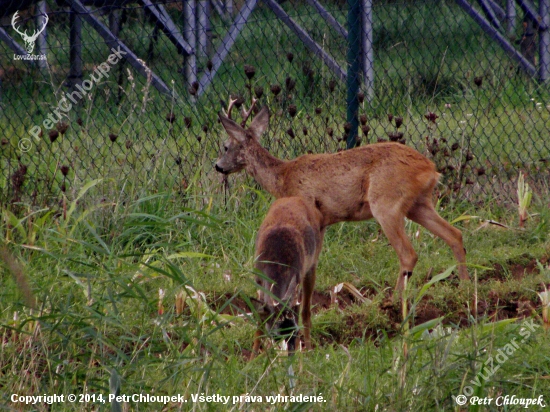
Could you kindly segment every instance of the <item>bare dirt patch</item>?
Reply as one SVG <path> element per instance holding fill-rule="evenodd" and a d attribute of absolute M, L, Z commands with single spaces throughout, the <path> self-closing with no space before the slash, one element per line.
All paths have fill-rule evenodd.
<path fill-rule="evenodd" d="M 537 263 L 536 259 L 530 259 L 526 258 L 526 262 L 524 263 L 512 262 L 510 261 L 506 263 L 506 267 L 500 264 L 494 264 L 494 271 L 487 277 L 482 280 L 486 282 L 495 279 L 504 281 L 510 278 L 510 277 L 517 280 L 521 280 L 526 276 L 538 273 Z M 539 260 L 541 264 L 545 265 L 549 262 L 549 257 L 544 257 Z"/>
<path fill-rule="evenodd" d="M 385 297 L 378 307 L 379 314 L 388 320 L 388 327 L 374 329 L 367 324 L 364 316 L 353 311 L 346 311 L 351 305 L 360 304 L 356 296 L 344 290 L 340 291 L 336 296 L 331 296 L 331 290 L 314 291 L 312 303 L 312 313 L 317 314 L 328 309 L 335 308 L 343 313 L 345 325 L 337 325 L 327 328 L 318 343 L 322 345 L 339 344 L 348 344 L 353 340 L 359 338 L 375 339 L 382 334 L 391 337 L 400 332 L 402 319 L 400 302 L 391 296 L 392 289 L 388 288 Z M 486 297 L 470 302 L 468 307 L 456 301 L 447 301 L 447 310 L 443 310 L 434 304 L 432 296 L 426 294 L 416 308 L 413 324 L 418 325 L 445 315 L 444 323 L 467 327 L 469 323 L 469 316 L 486 317 L 495 321 L 512 318 L 523 318 L 535 315 L 540 312 L 541 306 L 540 301 L 532 301 L 525 296 L 523 291 L 512 291 L 504 293 L 492 289 Z M 536 259 L 525 258 L 523 262 L 507 262 L 506 268 L 500 264 L 495 264 L 493 270 L 480 279 L 480 284 L 496 281 L 503 283 L 512 279 L 520 281 L 526 277 L 535 275 L 539 271 Z M 235 315 L 245 313 L 250 313 L 250 309 L 242 298 L 227 293 L 223 295 L 214 296 L 209 299 L 212 308 L 221 312 Z M 375 293 L 365 286 L 361 286 L 359 290 L 366 290 L 370 298 Z M 548 256 L 538 260 L 545 266 L 550 260 Z M 231 303 L 227 304 L 230 299 Z"/>

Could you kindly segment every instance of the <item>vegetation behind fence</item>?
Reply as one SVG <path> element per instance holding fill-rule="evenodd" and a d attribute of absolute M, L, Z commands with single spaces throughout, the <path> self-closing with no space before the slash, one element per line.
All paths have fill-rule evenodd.
<path fill-rule="evenodd" d="M 255 97 L 270 107 L 272 121 L 263 143 L 277 155 L 288 159 L 309 152 L 333 152 L 344 148 L 349 128 L 346 118 L 346 85 L 262 2 L 258 3 L 207 88 L 198 87 L 202 77 L 215 69 L 212 58 L 224 46 L 230 25 L 246 8 L 238 2 L 232 11 L 217 14 L 214 1 L 207 26 L 198 18 L 197 29 L 208 36 L 204 47 L 197 43 L 195 81 L 188 77 L 189 57 L 185 57 L 161 30 L 141 3 L 128 3 L 117 9 L 89 6 L 90 13 L 106 26 L 115 27 L 121 41 L 141 59 L 148 75 L 142 76 L 124 59 L 110 65 L 111 46 L 84 20 L 81 34 L 82 78 L 71 78 L 71 9 L 47 3 L 47 65 L 17 60 L 6 42 L 0 42 L 1 116 L 0 195 L 4 202 L 53 203 L 62 198 L 63 192 L 76 194 L 88 180 L 103 178 L 100 195 L 106 199 L 125 198 L 160 191 L 170 191 L 184 195 L 190 184 L 213 190 L 221 180 L 212 167 L 225 136 L 216 117 L 231 96 L 238 96 L 245 107 Z M 548 136 L 550 113 L 548 87 L 529 77 L 452 1 L 424 1 L 420 2 L 375 2 L 373 7 L 374 95 L 371 101 L 359 95 L 359 145 L 390 139 L 411 145 L 434 160 L 443 176 L 439 194 L 452 198 L 515 200 L 516 179 L 522 171 L 538 194 L 548 193 L 550 146 Z M 347 39 L 327 24 L 311 4 L 291 0 L 280 5 L 344 70 L 346 66 Z M 185 38 L 189 27 L 182 2 L 163 2 L 164 9 Z M 56 110 L 82 80 L 93 86 L 66 111 Z M 18 12 L 18 28 L 34 31 L 38 5 Z M 347 21 L 346 3 L 336 2 L 323 5 L 344 28 Z M 2 18 L 2 29 L 22 44 L 9 16 Z M 526 24 L 518 24 L 511 36 L 520 46 L 525 39 Z M 157 77 L 170 89 L 170 94 L 159 93 L 154 84 Z M 98 69 L 108 64 L 110 70 L 98 79 Z"/>

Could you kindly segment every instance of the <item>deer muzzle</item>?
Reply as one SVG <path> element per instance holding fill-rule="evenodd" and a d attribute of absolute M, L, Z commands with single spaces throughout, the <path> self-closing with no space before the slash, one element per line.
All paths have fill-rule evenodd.
<path fill-rule="evenodd" d="M 227 174 L 230 172 L 226 171 L 217 164 L 215 166 L 216 171 L 220 173 L 228 175 Z"/>

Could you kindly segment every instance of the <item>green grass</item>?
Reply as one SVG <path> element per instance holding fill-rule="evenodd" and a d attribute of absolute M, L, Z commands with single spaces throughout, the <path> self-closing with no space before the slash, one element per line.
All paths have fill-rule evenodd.
<path fill-rule="evenodd" d="M 443 326 L 403 336 L 399 309 L 388 298 L 398 275 L 397 257 L 374 222 L 335 225 L 328 230 L 318 269 L 316 290 L 325 294 L 339 282 L 351 282 L 372 300 L 372 304 L 356 302 L 326 309 L 314 306 L 312 353 L 299 353 L 291 360 L 271 348 L 253 361 L 248 361 L 256 322 L 243 314 L 244 296 L 254 296 L 253 273 L 254 236 L 271 200 L 262 193 L 241 184 L 229 198 L 193 196 L 196 187 L 190 185 L 185 207 L 174 196 L 159 194 L 127 203 L 106 203 L 92 197 L 93 187 L 78 200 L 66 199 L 66 217 L 44 209 L 22 220 L 20 226 L 5 210 L 1 228 L 2 242 L 10 256 L 2 262 L 0 309 L 2 348 L 0 352 L 0 384 L 3 388 L 2 405 L 18 408 L 8 399 L 12 392 L 28 395 L 83 392 L 106 395 L 111 392 L 186 396 L 183 410 L 230 410 L 215 404 L 192 404 L 191 394 L 256 395 L 322 395 L 326 402 L 309 405 L 315 410 L 349 410 L 382 408 L 388 410 L 448 410 L 456 407 L 452 397 L 461 393 L 463 386 L 471 386 L 483 397 L 502 393 L 525 397 L 549 396 L 546 383 L 550 369 L 547 335 L 539 326 L 489 380 L 482 380 L 479 388 L 472 383 L 484 363 L 514 338 L 520 342 L 522 322 L 531 321 L 540 326 L 540 318 L 528 311 L 510 314 L 506 307 L 518 301 L 527 302 L 540 317 L 540 304 L 535 292 L 550 281 L 547 262 L 531 269 L 518 279 L 515 263 L 528 268 L 530 262 L 549 258 L 548 211 L 535 203 L 531 211 L 541 213 L 528 220 L 526 230 L 517 230 L 517 215 L 503 209 L 479 209 L 457 204 L 441 212 L 450 221 L 462 214 L 480 216 L 457 223 L 464 233 L 471 276 L 477 275 L 478 305 L 487 304 L 476 316 L 468 316 L 466 307 L 473 307 L 473 284 L 441 281 L 430 288 L 418 307 L 416 315 L 427 314 L 426 307 L 444 317 Z M 436 275 L 455 263 L 447 247 L 424 230 L 411 223 L 406 223 L 420 259 L 409 287 L 411 300 L 418 294 L 430 267 Z M 185 308 L 176 314 L 176 295 L 188 286 L 205 294 L 205 301 L 196 301 L 184 292 Z M 301 410 L 307 406 L 287 403 L 247 405 L 250 410 Z M 493 219 L 511 227 L 507 230 L 491 226 L 477 230 L 484 219 Z M 130 403 L 132 409 L 158 409 L 159 405 Z M 55 410 L 81 410 L 82 405 L 61 404 Z M 526 315 L 525 320 L 503 324 L 499 319 Z M 408 357 L 404 360 L 401 348 L 405 340 L 409 347 Z M 295 372 L 293 389 L 288 373 L 290 364 Z M 159 314 L 159 288 L 165 292 Z M 426 320 L 414 317 L 412 327 Z M 28 306 L 33 299 L 37 302 L 33 310 Z M 505 269 L 494 272 L 498 264 Z"/>
<path fill-rule="evenodd" d="M 537 295 L 550 280 L 549 260 L 548 163 L 550 148 L 546 142 L 550 122 L 547 88 L 510 69 L 507 59 L 453 3 L 375 3 L 376 100 L 360 108 L 371 130 L 363 142 L 373 142 L 396 130 L 387 113 L 405 118 L 400 129 L 409 144 L 433 158 L 443 175 L 437 193 L 439 213 L 463 231 L 472 283 L 460 284 L 454 276 L 423 290 L 425 282 L 456 264 L 447 245 L 410 221 L 405 226 L 420 257 L 408 290 L 409 302 L 422 295 L 407 328 L 403 323 L 400 306 L 390 297 L 398 275 L 399 259 L 374 221 L 333 225 L 328 229 L 318 267 L 312 336 L 315 350 L 290 358 L 272 348 L 249 362 L 256 324 L 245 302 L 257 292 L 253 283 L 254 239 L 272 199 L 245 175 L 230 177 L 227 192 L 212 167 L 224 135 L 215 116 L 230 92 L 250 97 L 242 65 L 253 63 L 257 71 L 249 86 L 263 88 L 263 99 L 273 114 L 270 129 L 261 142 L 279 157 L 295 157 L 307 151 L 331 152 L 343 147 L 345 85 L 328 90 L 333 77 L 265 7 L 259 7 L 209 91 L 193 106 L 178 71 L 182 63 L 162 34 L 148 65 L 179 93 L 180 99 L 164 99 L 125 65 L 65 120 L 70 128 L 52 144 L 47 133 L 25 154 L 16 147 L 32 125 L 41 122 L 61 96 L 68 65 L 66 14 L 52 16 L 48 40 L 56 47 L 47 74 L 32 71 L 0 49 L 0 62 L 13 81 L 3 80 L 0 127 L 7 142 L 0 147 L 0 192 L 14 201 L 14 172 L 22 163 L 28 167 L 16 202 L 0 210 L 0 408 L 26 409 L 10 400 L 11 394 L 182 394 L 188 403 L 167 405 L 130 403 L 121 410 L 238 410 L 240 405 L 193 404 L 192 395 L 321 395 L 326 403 L 248 403 L 245 410 L 459 410 L 452 397 L 472 388 L 478 396 L 544 397 L 550 403 L 548 331 L 539 326 L 489 378 L 474 384 L 480 373 L 487 377 L 487 361 L 514 339 L 522 340 L 527 321 L 541 326 L 541 304 Z M 301 2 L 282 4 L 342 64 L 345 60 L 345 43 Z M 152 27 L 132 10 L 122 36 L 142 57 L 146 55 Z M 523 170 L 535 192 L 525 230 L 519 230 L 515 200 L 517 170 Z M 107 56 L 107 47 L 92 30 L 84 31 L 86 74 Z M 335 286 L 345 281 L 353 285 L 370 301 L 362 303 L 343 291 L 335 296 L 338 304 L 325 307 Z M 63 404 L 51 410 L 120 410 L 120 404 Z M 296 91 L 275 96 L 268 89 L 275 82 L 284 89 L 287 75 L 297 80 Z M 219 43 L 225 26 L 216 21 L 214 47 Z M 347 20 L 343 7 L 331 10 L 342 24 Z M 298 113 L 294 119 L 287 112 L 289 104 L 297 104 Z M 434 124 L 424 117 L 429 110 L 440 116 Z M 176 117 L 172 124 L 165 119 L 171 111 Z M 41 403 L 27 409 L 48 410 Z M 468 410 L 503 410 L 493 406 Z M 483 75 L 481 88 L 472 80 Z M 508 227 L 486 224 L 491 219 Z M 424 323 L 443 316 L 441 323 Z M 315 71 L 307 77 L 304 65 Z M 67 177 L 60 171 L 69 165 Z"/>

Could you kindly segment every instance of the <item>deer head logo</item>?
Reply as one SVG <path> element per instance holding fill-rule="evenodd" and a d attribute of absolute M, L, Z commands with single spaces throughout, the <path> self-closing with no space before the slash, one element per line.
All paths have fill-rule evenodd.
<path fill-rule="evenodd" d="M 26 32 L 26 30 L 23 32 L 18 29 L 16 25 L 16 21 L 18 17 L 18 11 L 12 16 L 12 26 L 16 32 L 20 34 L 24 40 L 26 52 L 30 54 L 34 51 L 35 42 L 39 34 L 43 32 L 47 24 L 49 19 L 47 14 L 45 14 L 45 18 L 43 22 L 43 26 L 38 30 L 36 30 L 33 34 L 29 36 Z"/>

